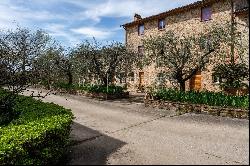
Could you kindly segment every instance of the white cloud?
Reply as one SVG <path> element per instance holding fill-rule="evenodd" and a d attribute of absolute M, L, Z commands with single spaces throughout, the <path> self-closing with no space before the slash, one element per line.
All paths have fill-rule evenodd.
<path fill-rule="evenodd" d="M 80 39 L 79 37 L 74 35 L 68 31 L 65 27 L 65 25 L 61 24 L 57 24 L 51 23 L 53 24 L 47 24 L 44 28 L 49 34 L 50 35 L 55 38 L 59 38 L 57 37 L 64 38 L 66 40 L 67 44 L 72 45 L 77 44 L 75 43 L 80 43 Z"/>
<path fill-rule="evenodd" d="M 77 42 L 81 39 L 94 37 L 98 39 L 112 40 L 112 38 L 119 36 L 115 32 L 119 30 L 122 32 L 119 24 L 122 24 L 133 20 L 134 13 L 137 13 L 145 17 L 165 11 L 183 5 L 196 1 L 197 0 L 119 0 L 54 0 L 46 1 L 40 0 L 0 0 L 0 29 L 6 29 L 15 28 L 16 25 L 33 29 L 36 28 L 42 28 L 49 32 L 49 34 L 57 38 L 63 38 L 68 42 Z M 114 28 L 110 28 L 109 22 L 106 21 L 102 22 L 105 17 L 113 18 L 112 27 Z M 101 25 L 102 29 L 97 27 Z M 124 36 L 123 32 L 120 36 Z"/>
<path fill-rule="evenodd" d="M 184 5 L 185 5 L 193 2 L 197 0 L 179 0 L 175 1 L 169 0 L 128 0 L 121 1 L 115 0 L 106 0 L 99 2 L 101 1 L 96 2 L 91 5 L 85 6 L 83 6 L 87 9 L 81 13 L 82 18 L 95 20 L 96 21 L 101 20 L 101 17 L 128 17 L 132 19 L 132 18 L 135 12 L 136 13 L 140 14 L 144 17 L 145 17 L 156 14 Z M 74 1 L 71 3 L 77 3 L 79 6 L 81 1 Z"/>
<path fill-rule="evenodd" d="M 17 22 L 30 21 L 40 21 L 56 19 L 65 19 L 67 18 L 67 14 L 57 14 L 53 13 L 53 15 L 50 10 L 45 9 L 35 10 L 30 8 L 26 6 L 19 5 L 12 2 L 7 3 L 4 1 L 2 2 L 1 0 L 0 5 L 0 22 L 3 21 L 7 21 L 11 22 L 14 20 L 19 21 Z"/>
<path fill-rule="evenodd" d="M 90 38 L 95 37 L 97 39 L 106 39 L 110 37 L 113 33 L 113 30 L 101 29 L 93 27 L 80 27 L 82 28 L 71 29 L 72 32 L 80 34 L 84 36 L 85 37 Z"/>
<path fill-rule="evenodd" d="M 144 17 L 159 13 L 183 5 L 193 2 L 198 0 L 175 0 L 177 1 L 169 0 L 91 0 L 87 1 L 77 0 L 51 0 L 50 2 L 46 1 L 38 0 L 20 0 L 16 1 L 12 0 L 0 0 L 0 21 L 5 20 L 11 21 L 16 20 L 19 22 L 30 20 L 43 21 L 55 19 L 78 21 L 90 19 L 96 22 L 96 23 L 101 21 L 102 17 L 127 17 L 132 20 L 134 13 L 140 14 Z M 64 11 L 57 13 L 50 10 L 54 8 L 57 9 L 59 4 L 70 4 L 83 9 L 76 12 L 74 11 L 67 13 Z M 40 10 L 35 10 L 29 7 L 32 6 Z M 65 6 L 65 8 L 70 8 L 69 6 Z M 30 6 L 26 5 L 30 3 Z M 24 6 L 24 2 L 26 2 Z"/>

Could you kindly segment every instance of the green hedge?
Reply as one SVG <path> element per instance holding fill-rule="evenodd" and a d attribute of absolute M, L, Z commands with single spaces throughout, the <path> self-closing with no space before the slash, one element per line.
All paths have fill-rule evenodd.
<path fill-rule="evenodd" d="M 59 83 L 52 85 L 56 88 L 64 89 L 69 91 L 72 90 L 80 90 L 92 93 L 102 93 L 116 95 L 123 94 L 126 89 L 120 86 L 110 85 L 108 87 L 103 85 L 93 85 L 89 84 L 83 85 L 80 86 L 75 84 L 69 85 L 65 83 Z"/>
<path fill-rule="evenodd" d="M 169 101 L 180 102 L 185 102 L 195 104 L 204 104 L 212 106 L 224 106 L 228 107 L 241 108 L 248 109 L 249 107 L 249 95 L 243 96 L 232 96 L 226 95 L 222 93 L 209 92 L 207 91 L 201 92 L 189 91 L 185 92 L 181 91 L 177 91 L 172 89 L 161 89 L 154 92 L 153 91 L 153 96 L 157 99 L 161 99 Z"/>
<path fill-rule="evenodd" d="M 17 100 L 15 105 L 14 110 L 20 113 L 18 117 L 12 121 L 6 126 L 0 126 L 0 165 L 9 164 L 16 164 L 20 165 L 27 164 L 55 164 L 60 158 L 63 154 L 66 147 L 69 141 L 70 126 L 72 122 L 73 116 L 70 110 L 64 108 L 58 105 L 51 103 L 43 103 L 42 101 L 36 100 L 30 97 L 19 96 Z"/>

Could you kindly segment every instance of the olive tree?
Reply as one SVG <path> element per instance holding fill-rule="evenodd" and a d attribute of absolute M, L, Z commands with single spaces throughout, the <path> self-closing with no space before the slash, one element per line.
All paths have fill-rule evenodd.
<path fill-rule="evenodd" d="M 95 76 L 95 79 L 99 79 L 101 83 L 101 84 L 106 85 L 112 83 L 112 81 L 117 74 L 121 72 L 128 72 L 135 68 L 136 64 L 138 61 L 138 56 L 130 47 L 118 42 L 112 42 L 111 44 L 103 45 L 102 45 L 94 40 L 93 42 L 85 41 L 76 48 L 75 53 L 74 51 L 75 56 L 82 65 L 82 69 L 84 70 L 86 75 L 91 75 L 91 74 Z"/>
<path fill-rule="evenodd" d="M 50 40 L 49 36 L 44 32 L 40 30 L 33 32 L 31 30 L 18 27 L 17 29 L 13 30 L 4 31 L 0 31 L 0 87 L 6 86 L 12 92 L 8 94 L 10 95 L 1 96 L 0 101 L 0 117 L 6 117 L 2 119 L 5 119 L 7 121 L 13 117 L 14 113 L 12 110 L 14 102 L 13 102 L 17 95 L 19 93 L 26 89 L 26 88 L 36 80 L 37 76 L 37 72 L 34 67 L 34 60 L 43 53 L 48 44 Z"/>
<path fill-rule="evenodd" d="M 60 67 L 59 68 L 59 63 L 64 56 L 63 52 L 63 48 L 59 46 L 53 46 L 55 47 L 50 46 L 49 48 L 45 50 L 44 54 L 41 55 L 37 57 L 34 63 L 34 67 L 38 73 L 39 77 L 38 82 L 39 80 L 39 83 L 46 87 L 48 89 L 50 89 L 52 84 L 61 80 L 64 75 L 64 74 Z"/>
<path fill-rule="evenodd" d="M 168 78 L 175 80 L 178 84 L 180 90 L 185 91 L 185 82 L 192 78 L 198 70 L 203 70 L 208 63 L 211 58 L 218 54 L 222 54 L 223 49 L 220 49 L 224 46 L 227 45 L 229 29 L 228 23 L 224 25 L 214 25 L 207 30 L 206 33 L 201 33 L 189 35 L 179 35 L 172 31 L 168 31 L 164 34 L 162 36 L 150 37 L 143 40 L 145 51 L 145 60 L 144 64 L 147 65 L 154 63 L 156 64 L 156 67 L 162 67 L 168 70 Z"/>
<path fill-rule="evenodd" d="M 56 64 L 59 69 L 64 75 L 65 78 L 66 76 L 67 83 L 68 85 L 72 85 L 73 83 L 73 68 L 74 64 L 73 63 L 72 56 L 69 54 L 65 54 L 65 55 L 61 57 L 61 58 L 56 61 Z"/>
<path fill-rule="evenodd" d="M 0 85 L 6 85 L 13 90 L 13 92 L 19 91 L 21 90 L 30 83 L 36 78 L 37 71 L 35 71 L 33 67 L 34 65 L 34 61 L 36 58 L 44 53 L 44 51 L 48 45 L 50 39 L 48 34 L 41 30 L 39 30 L 32 32 L 28 29 L 18 28 L 15 30 L 3 31 L 0 35 L 0 58 L 1 58 L 0 62 L 1 66 L 4 71 L 5 75 L 0 78 Z"/>

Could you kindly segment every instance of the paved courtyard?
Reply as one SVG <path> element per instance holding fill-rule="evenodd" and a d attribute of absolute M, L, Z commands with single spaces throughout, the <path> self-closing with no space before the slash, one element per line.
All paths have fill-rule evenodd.
<path fill-rule="evenodd" d="M 176 115 L 174 111 L 161 110 L 149 108 L 145 108 L 142 102 L 142 97 L 134 97 L 130 99 L 126 99 L 114 101 L 103 101 L 80 96 L 66 95 L 63 96 L 51 94 L 42 100 L 49 102 L 53 102 L 62 106 L 72 109 L 75 117 L 71 134 L 72 143 L 68 150 L 64 160 L 61 164 L 78 164 L 82 165 L 87 164 L 229 164 L 236 165 L 249 164 L 249 120 L 235 119 L 205 115 L 192 114 Z"/>

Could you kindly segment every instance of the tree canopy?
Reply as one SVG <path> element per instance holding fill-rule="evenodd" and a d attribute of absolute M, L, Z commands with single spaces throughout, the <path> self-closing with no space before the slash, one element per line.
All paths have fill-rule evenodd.
<path fill-rule="evenodd" d="M 176 81 L 179 85 L 180 90 L 185 90 L 185 82 L 194 76 L 199 70 L 203 70 L 209 62 L 215 55 L 222 54 L 225 49 L 220 49 L 224 46 L 227 45 L 229 40 L 228 36 L 229 32 L 229 27 L 226 23 L 226 25 L 214 25 L 204 33 L 193 34 L 191 35 L 181 35 L 177 34 L 172 31 L 168 31 L 164 34 L 160 36 L 152 36 L 143 40 L 145 51 L 145 65 L 148 65 L 154 63 L 156 64 L 156 67 L 160 67 L 165 68 L 168 72 L 168 77 Z"/>

